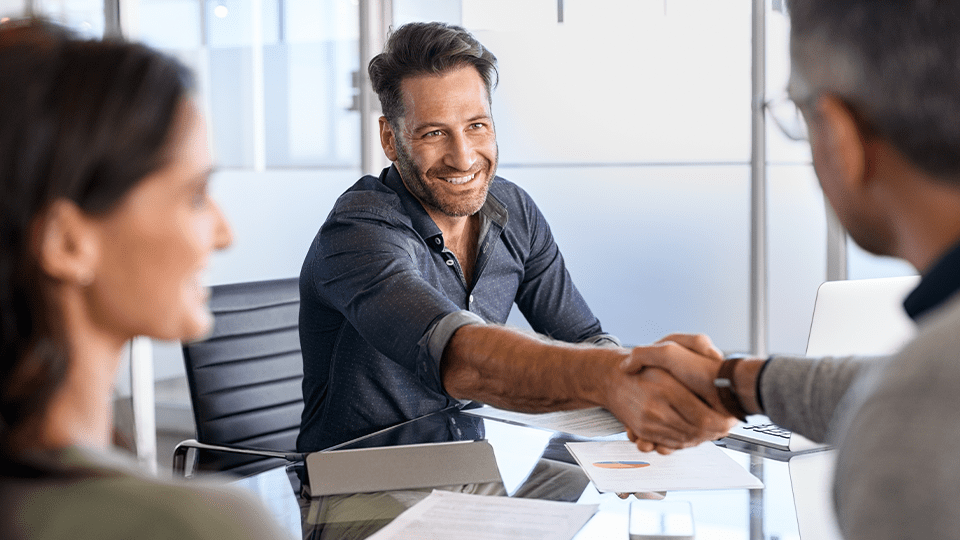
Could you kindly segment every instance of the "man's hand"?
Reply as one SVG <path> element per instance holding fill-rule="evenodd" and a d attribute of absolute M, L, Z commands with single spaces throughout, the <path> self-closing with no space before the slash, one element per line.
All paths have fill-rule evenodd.
<path fill-rule="evenodd" d="M 713 382 L 717 376 L 723 356 L 706 335 L 672 334 L 652 345 L 634 348 L 628 358 L 622 362 L 621 369 L 626 373 L 639 373 L 645 368 L 656 367 L 667 371 L 685 386 L 716 410 L 726 414 L 726 410 L 720 402 L 717 391 Z"/>
<path fill-rule="evenodd" d="M 705 441 L 717 439 L 724 436 L 735 423 L 727 414 L 714 410 L 668 373 L 661 369 L 647 368 L 635 373 L 624 373 L 610 382 L 605 407 L 627 426 L 629 439 L 635 442 L 641 451 L 656 451 L 662 454 L 668 454 L 674 450 L 695 446 Z"/>
<path fill-rule="evenodd" d="M 714 409 L 665 370 L 652 367 L 657 361 L 668 367 L 672 363 L 659 356 L 698 355 L 675 343 L 663 343 L 648 347 L 655 358 L 635 351 L 550 342 L 506 328 L 489 325 L 466 325 L 456 331 L 444 351 L 440 371 L 444 389 L 455 398 L 476 400 L 501 408 L 531 413 L 584 408 L 600 405 L 613 413 L 628 429 L 628 433 L 641 450 L 666 453 L 724 436 L 734 424 L 723 409 Z M 718 357 L 720 353 L 709 345 L 690 343 L 693 347 Z"/>
<path fill-rule="evenodd" d="M 683 385 L 686 392 L 697 395 L 699 404 L 711 412 L 708 422 L 711 422 L 711 440 L 725 436 L 736 423 L 720 402 L 713 382 L 717 375 L 723 355 L 706 335 L 672 334 L 650 346 L 633 348 L 629 357 L 621 363 L 621 370 L 628 374 L 640 374 L 650 371 L 666 370 L 679 382 Z M 630 440 L 636 443 L 641 451 L 657 451 L 665 454 L 676 448 L 648 430 L 644 431 L 628 428 L 627 434 Z"/>

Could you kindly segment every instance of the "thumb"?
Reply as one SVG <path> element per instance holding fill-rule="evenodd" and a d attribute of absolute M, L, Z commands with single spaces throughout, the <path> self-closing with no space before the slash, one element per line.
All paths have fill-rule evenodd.
<path fill-rule="evenodd" d="M 721 361 L 724 357 L 723 353 L 715 346 L 709 336 L 702 334 L 682 334 L 678 333 L 669 335 L 658 341 L 658 343 L 669 342 L 674 342 L 701 355 Z"/>

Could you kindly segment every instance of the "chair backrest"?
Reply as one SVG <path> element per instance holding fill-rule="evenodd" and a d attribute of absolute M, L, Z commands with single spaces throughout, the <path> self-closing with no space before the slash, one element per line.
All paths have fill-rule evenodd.
<path fill-rule="evenodd" d="M 298 277 L 278 280 L 212 286 L 210 306 L 215 320 L 212 334 L 203 341 L 185 344 L 183 350 L 197 433 L 197 440 L 202 443 L 294 452 L 303 407 L 302 388 L 303 368 L 298 328 L 299 308 L 299 292 Z M 263 459 L 233 454 L 205 451 L 198 454 L 197 469 L 209 471 L 227 471 L 242 474 L 264 468 Z"/>

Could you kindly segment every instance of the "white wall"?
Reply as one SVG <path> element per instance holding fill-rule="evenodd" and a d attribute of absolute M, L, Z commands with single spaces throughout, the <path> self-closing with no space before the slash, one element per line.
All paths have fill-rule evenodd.
<path fill-rule="evenodd" d="M 0 0 L 0 17 L 7 16 L 15 16 L 23 14 L 26 8 L 26 0 Z"/>

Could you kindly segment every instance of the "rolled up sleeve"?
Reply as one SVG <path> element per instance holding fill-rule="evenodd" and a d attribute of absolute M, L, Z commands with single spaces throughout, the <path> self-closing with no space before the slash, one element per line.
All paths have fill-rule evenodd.
<path fill-rule="evenodd" d="M 441 319 L 430 329 L 427 340 L 429 353 L 439 367 L 439 365 L 444 351 L 455 331 L 464 326 L 474 324 L 486 324 L 484 320 L 479 316 L 468 311 L 462 310 L 448 314 Z"/>

